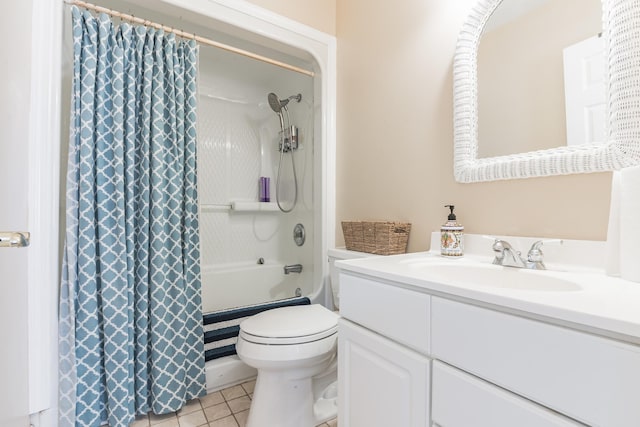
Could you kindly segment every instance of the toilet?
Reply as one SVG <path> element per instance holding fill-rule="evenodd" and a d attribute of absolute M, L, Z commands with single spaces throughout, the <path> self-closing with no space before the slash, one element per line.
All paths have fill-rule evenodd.
<path fill-rule="evenodd" d="M 246 427 L 313 427 L 335 417 L 337 413 L 337 326 L 339 315 L 319 304 L 285 307 L 264 311 L 241 322 L 236 350 L 240 359 L 248 365 L 257 369 L 258 374 Z M 334 264 L 335 260 L 356 258 L 370 255 L 338 249 L 329 251 L 331 285 L 334 298 L 334 306 L 338 307 L 338 282 Z"/>
<path fill-rule="evenodd" d="M 246 364 L 257 369 L 258 374 L 246 427 L 266 427 L 270 426 L 293 427 L 314 427 L 321 421 L 314 411 L 313 377 L 326 372 L 335 360 L 337 345 L 337 327 L 338 315 L 318 304 L 311 305 L 285 307 L 262 312 L 242 322 L 236 347 L 238 355 Z"/>

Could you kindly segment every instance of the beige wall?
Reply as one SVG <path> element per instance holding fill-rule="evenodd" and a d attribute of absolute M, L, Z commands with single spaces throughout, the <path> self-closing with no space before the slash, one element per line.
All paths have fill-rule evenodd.
<path fill-rule="evenodd" d="M 336 0 L 249 0 L 250 2 L 284 16 L 332 35 L 336 34 Z"/>
<path fill-rule="evenodd" d="M 396 2 L 377 0 L 342 0 L 337 2 L 338 77 L 337 220 L 350 219 L 384 219 L 407 220 L 413 223 L 409 251 L 428 249 L 430 232 L 437 229 L 447 216 L 444 204 L 455 203 L 459 219 L 470 233 L 503 234 L 602 240 L 606 239 L 610 180 L 610 173 L 565 176 L 471 184 L 458 184 L 453 179 L 452 118 L 452 61 L 458 31 L 475 0 L 406 0 Z M 337 245 L 344 241 L 339 225 L 336 231 Z"/>
<path fill-rule="evenodd" d="M 338 41 L 338 105 L 337 216 L 336 243 L 341 245 L 344 239 L 338 222 L 344 219 L 386 219 L 407 220 L 413 223 L 409 251 L 426 250 L 429 246 L 429 235 L 447 218 L 444 204 L 455 203 L 459 219 L 470 233 L 503 234 L 602 240 L 606 239 L 610 181 L 610 173 L 578 175 L 472 184 L 457 184 L 453 178 L 452 91 L 451 67 L 458 31 L 475 0 L 405 0 L 398 2 L 379 0 L 250 0 L 256 4 L 335 36 Z"/>

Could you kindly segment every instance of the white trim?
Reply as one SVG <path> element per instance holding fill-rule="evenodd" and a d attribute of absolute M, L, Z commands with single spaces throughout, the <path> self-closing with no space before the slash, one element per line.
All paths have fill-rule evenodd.
<path fill-rule="evenodd" d="M 606 61 L 608 81 L 607 126 L 608 142 L 602 145 L 572 146 L 490 158 L 478 158 L 477 54 L 481 35 L 487 20 L 503 0 L 478 0 L 460 32 L 455 54 L 453 70 L 454 88 L 454 173 L 456 181 L 465 183 L 474 182 L 614 170 L 640 164 L 640 93 L 634 72 L 640 68 L 640 54 L 636 46 L 640 31 L 640 20 L 638 16 L 638 8 L 633 0 L 603 0 L 603 36 L 606 42 Z"/>
<path fill-rule="evenodd" d="M 58 255 L 60 127 L 60 78 L 61 20 L 50 17 L 61 16 L 62 3 L 45 0 L 32 0 L 32 21 L 31 82 L 28 179 L 29 229 L 32 237 L 28 263 L 29 393 L 29 413 L 34 414 L 50 409 L 54 413 L 56 408 L 57 372 L 57 301 L 59 277 Z"/>

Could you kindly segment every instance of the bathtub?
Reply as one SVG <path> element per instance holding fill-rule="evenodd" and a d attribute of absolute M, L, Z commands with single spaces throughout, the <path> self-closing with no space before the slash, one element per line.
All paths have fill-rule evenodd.
<path fill-rule="evenodd" d="M 203 314 L 237 307 L 252 305 L 295 296 L 296 289 L 302 274 L 284 274 L 284 263 L 266 261 L 264 264 L 250 263 L 235 263 L 218 266 L 202 266 L 202 302 Z"/>

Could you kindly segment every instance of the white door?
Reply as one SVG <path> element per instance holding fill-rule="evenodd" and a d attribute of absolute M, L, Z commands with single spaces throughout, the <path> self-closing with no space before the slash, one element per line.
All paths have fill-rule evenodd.
<path fill-rule="evenodd" d="M 0 15 L 1 39 L 5 41 L 0 48 L 3 64 L 0 68 L 0 162 L 0 231 L 27 231 L 27 204 L 29 120 L 31 41 L 30 33 L 32 16 L 31 1 L 12 1 L 4 3 L 5 10 Z M 0 425 L 4 427 L 25 427 L 29 425 L 28 413 L 27 332 L 27 260 L 28 248 L 0 248 L 0 340 L 2 347 L 0 354 Z"/>
<path fill-rule="evenodd" d="M 605 82 L 604 41 L 602 37 L 594 36 L 568 47 L 563 50 L 567 141 L 567 146 L 586 144 L 601 143 L 605 141 L 605 121 L 606 107 Z"/>

